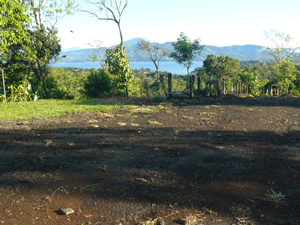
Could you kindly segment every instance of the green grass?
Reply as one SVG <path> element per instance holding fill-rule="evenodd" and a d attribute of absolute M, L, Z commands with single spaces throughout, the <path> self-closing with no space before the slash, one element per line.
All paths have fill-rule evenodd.
<path fill-rule="evenodd" d="M 25 119 L 41 117 L 47 117 L 58 116 L 80 112 L 108 111 L 117 110 L 115 109 L 133 107 L 126 105 L 127 106 L 119 105 L 112 105 L 100 103 L 95 99 L 79 100 L 58 100 L 52 99 L 50 100 L 29 101 L 25 102 L 9 102 L 8 104 L 0 103 L 0 121 L 10 120 Z"/>
<path fill-rule="evenodd" d="M 156 125 L 157 124 L 161 124 L 159 122 L 155 121 L 148 120 L 148 124 Z"/>
<path fill-rule="evenodd" d="M 128 110 L 128 113 L 131 114 L 149 114 L 153 112 L 151 109 L 143 107 L 139 107 L 141 108 L 132 109 Z"/>

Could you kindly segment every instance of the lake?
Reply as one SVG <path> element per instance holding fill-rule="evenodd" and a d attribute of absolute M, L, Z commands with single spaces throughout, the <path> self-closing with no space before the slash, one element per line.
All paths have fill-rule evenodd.
<path fill-rule="evenodd" d="M 187 74 L 187 71 L 185 67 L 179 64 L 178 64 L 174 61 L 162 61 L 164 62 L 160 62 L 160 71 L 166 71 L 170 72 L 174 74 L 179 74 L 183 75 Z M 97 69 L 101 68 L 100 64 L 97 62 L 84 62 L 80 63 L 74 63 L 54 64 L 50 65 L 53 67 L 73 67 L 78 68 L 89 69 L 93 68 Z M 150 68 L 150 69 L 154 71 L 155 67 L 153 63 L 151 62 L 129 62 L 132 69 Z M 198 67 L 202 67 L 203 63 L 202 61 L 195 61 L 197 62 L 193 62 L 192 67 L 191 65 L 190 71 L 194 71 L 193 70 Z"/>

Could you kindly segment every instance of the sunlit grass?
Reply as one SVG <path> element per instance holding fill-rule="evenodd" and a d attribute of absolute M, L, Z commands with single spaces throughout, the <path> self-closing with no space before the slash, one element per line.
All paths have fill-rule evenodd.
<path fill-rule="evenodd" d="M 58 100 L 53 99 L 49 100 L 45 100 L 22 102 L 9 102 L 8 104 L 0 103 L 0 121 L 9 120 L 25 119 L 41 117 L 46 117 L 59 116 L 73 113 L 82 112 L 106 111 L 110 111 L 121 108 L 125 108 L 132 107 L 129 105 L 113 105 L 101 103 L 101 101 L 95 99 L 79 100 Z"/>

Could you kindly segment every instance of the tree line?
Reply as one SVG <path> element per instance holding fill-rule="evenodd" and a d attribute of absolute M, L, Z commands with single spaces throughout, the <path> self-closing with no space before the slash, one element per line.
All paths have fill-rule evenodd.
<path fill-rule="evenodd" d="M 162 88 L 167 73 L 160 72 L 159 65 L 163 57 L 168 56 L 187 69 L 187 76 L 177 76 L 173 82 L 179 91 L 189 86 L 189 75 L 195 75 L 201 78 L 202 95 L 224 94 L 244 90 L 247 86 L 247 93 L 252 95 L 271 94 L 276 87 L 277 92 L 299 94 L 299 87 L 298 44 L 289 36 L 274 30 L 265 33 L 266 46 L 265 51 L 273 60 L 269 62 L 244 63 L 227 56 L 208 55 L 204 62 L 202 67 L 191 72 L 190 68 L 196 55 L 200 55 L 205 47 L 201 42 L 201 38 L 192 40 L 182 32 L 177 41 L 172 43 L 175 51 L 171 52 L 157 43 L 152 43 L 145 39 L 140 39 L 135 50 L 141 52 L 155 65 L 155 71 L 141 74 L 140 71 L 133 71 L 130 67 L 124 47 L 121 25 L 121 19 L 124 11 L 128 5 L 128 1 L 117 0 L 111 1 L 100 0 L 94 1 L 87 0 L 81 1 L 85 4 L 78 6 L 74 0 L 0 0 L 0 9 L 1 13 L 0 22 L 0 67 L 2 71 L 2 87 L 0 91 L 0 98 L 6 98 L 6 91 L 10 100 L 16 101 L 43 98 L 61 98 L 65 99 L 89 97 L 129 96 L 130 95 L 141 96 L 148 94 L 147 87 L 149 87 L 153 95 L 162 95 Z M 120 38 L 120 44 L 113 48 L 105 48 L 105 54 L 100 51 L 90 57 L 94 60 L 98 61 L 103 68 L 99 70 L 79 70 L 54 69 L 49 66 L 51 62 L 59 57 L 61 51 L 61 47 L 56 24 L 66 16 L 73 14 L 79 11 L 90 14 L 100 21 L 105 20 L 114 22 L 117 26 Z M 103 50 L 100 44 L 96 49 Z M 106 12 L 106 16 L 102 16 L 101 12 Z M 94 7 L 96 3 L 99 7 Z"/>
<path fill-rule="evenodd" d="M 129 65 L 126 54 L 123 47 L 123 39 L 120 24 L 122 15 L 127 5 L 128 1 L 117 0 L 113 1 L 98 0 L 97 2 L 86 0 L 78 2 L 82 5 L 76 4 L 75 0 L 0 0 L 0 58 L 1 56 L 0 67 L 2 70 L 2 91 L 6 101 L 6 91 L 9 96 L 15 96 L 22 91 L 28 93 L 26 98 L 19 98 L 13 97 L 12 100 L 20 99 L 27 100 L 34 98 L 53 98 L 56 96 L 55 83 L 50 75 L 50 63 L 58 58 L 61 51 L 60 41 L 57 35 L 58 31 L 55 25 L 65 17 L 79 11 L 90 14 L 101 20 L 106 20 L 115 22 L 118 26 L 120 37 L 120 44 L 115 48 L 106 50 L 105 61 L 103 65 L 103 71 L 100 73 L 104 80 L 108 78 L 115 93 L 128 95 L 128 85 L 132 79 L 132 71 Z M 101 12 L 106 12 L 106 16 L 101 17 Z M 95 77 L 95 72 L 91 71 L 90 75 Z M 92 7 L 96 4 L 102 7 Z"/>

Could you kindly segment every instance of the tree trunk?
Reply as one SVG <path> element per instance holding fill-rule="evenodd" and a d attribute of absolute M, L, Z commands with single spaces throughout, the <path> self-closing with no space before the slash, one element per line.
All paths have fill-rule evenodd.
<path fill-rule="evenodd" d="M 119 31 L 120 39 L 120 46 L 121 56 L 123 59 L 124 54 L 124 50 L 123 37 L 120 24 L 120 21 L 118 22 L 117 23 Z"/>
<path fill-rule="evenodd" d="M 147 80 L 145 80 L 145 84 L 147 93 L 147 97 L 149 100 L 151 96 L 150 95 L 149 88 Z"/>
<path fill-rule="evenodd" d="M 240 94 L 242 94 L 242 82 L 238 83 L 240 84 L 239 91 L 240 89 Z"/>
<path fill-rule="evenodd" d="M 165 92 L 165 95 L 168 96 L 165 85 L 163 75 L 160 75 L 160 79 L 161 81 L 160 82 L 162 83 L 164 92 Z"/>
<path fill-rule="evenodd" d="M 187 65 L 187 75 L 189 76 L 190 75 L 189 72 L 190 65 Z"/>
<path fill-rule="evenodd" d="M 128 97 L 129 97 L 128 84 L 126 81 L 126 94 L 125 92 L 127 98 Z"/>
<path fill-rule="evenodd" d="M 273 89 L 271 85 L 270 95 L 273 96 Z"/>
<path fill-rule="evenodd" d="M 201 86 L 200 88 L 201 84 L 201 79 L 198 75 L 197 80 L 197 85 L 198 91 L 197 95 L 200 96 L 201 94 L 201 88 L 200 90 Z"/>
<path fill-rule="evenodd" d="M 222 95 L 222 90 L 221 85 L 219 80 L 216 80 L 215 84 L 216 86 L 217 91 L 217 95 Z"/>
<path fill-rule="evenodd" d="M 191 76 L 190 77 L 190 98 L 194 97 L 193 96 L 194 86 L 194 82 L 195 76 L 193 75 Z"/>
<path fill-rule="evenodd" d="M 172 90 L 172 75 L 170 72 L 168 75 L 168 88 L 169 96 L 171 94 Z"/>
<path fill-rule="evenodd" d="M 2 73 L 3 83 L 3 87 L 5 99 L 5 104 L 7 104 L 7 98 L 6 93 L 5 82 L 4 71 L 2 68 Z"/>

